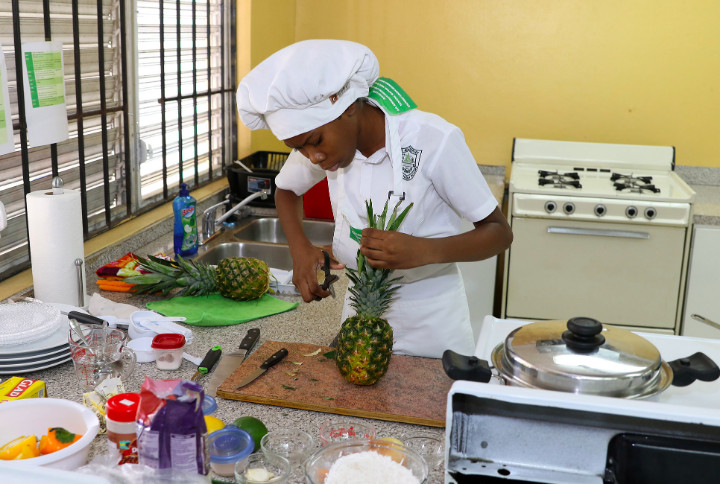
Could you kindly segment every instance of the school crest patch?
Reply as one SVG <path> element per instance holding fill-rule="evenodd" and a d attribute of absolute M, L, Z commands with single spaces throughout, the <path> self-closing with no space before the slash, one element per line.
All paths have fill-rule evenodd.
<path fill-rule="evenodd" d="M 411 146 L 401 147 L 402 155 L 402 167 L 403 179 L 407 181 L 413 179 L 417 171 L 419 166 L 422 150 L 415 149 Z"/>

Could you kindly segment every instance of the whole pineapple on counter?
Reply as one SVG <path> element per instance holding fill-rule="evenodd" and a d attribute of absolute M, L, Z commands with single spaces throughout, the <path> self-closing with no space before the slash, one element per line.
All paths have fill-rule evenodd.
<path fill-rule="evenodd" d="M 387 269 L 376 269 L 372 267 L 358 249 L 357 256 L 357 270 L 347 268 L 347 274 L 353 285 L 349 287 L 351 306 L 356 310 L 356 315 L 348 318 L 342 323 L 335 352 L 335 361 L 340 372 L 346 380 L 357 385 L 372 385 L 386 374 L 391 358 L 393 346 L 393 330 L 387 320 L 382 317 L 389 307 L 399 286 L 394 285 L 400 278 L 389 278 L 394 271 Z M 397 212 L 400 202 L 396 205 L 389 219 L 387 219 L 388 202 L 379 216 L 373 213 L 372 201 L 366 204 L 368 215 L 369 227 L 389 231 L 396 231 L 412 206 L 411 203 L 399 216 Z"/>
<path fill-rule="evenodd" d="M 147 259 L 137 258 L 141 265 L 148 273 L 124 279 L 129 283 L 136 285 L 130 290 L 135 293 L 151 293 L 160 292 L 164 295 L 177 288 L 184 288 L 177 294 L 181 296 L 206 295 L 219 292 L 223 296 L 234 300 L 245 301 L 259 298 L 268 291 L 270 280 L 270 271 L 268 265 L 262 260 L 244 257 L 234 257 L 223 259 L 216 268 L 204 263 L 184 259 L 178 256 L 177 261 L 170 261 L 149 255 Z"/>

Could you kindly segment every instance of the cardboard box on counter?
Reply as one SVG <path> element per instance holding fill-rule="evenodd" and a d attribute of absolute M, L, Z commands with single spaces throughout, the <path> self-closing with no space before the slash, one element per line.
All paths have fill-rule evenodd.
<path fill-rule="evenodd" d="M 30 398 L 42 398 L 47 396 L 45 382 L 41 380 L 36 380 L 20 377 L 12 377 L 0 384 L 0 403 L 8 401 Z"/>

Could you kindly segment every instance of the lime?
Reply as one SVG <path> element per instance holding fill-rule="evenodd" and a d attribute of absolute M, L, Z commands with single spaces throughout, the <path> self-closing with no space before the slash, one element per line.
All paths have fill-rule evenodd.
<path fill-rule="evenodd" d="M 207 429 L 208 434 L 225 427 L 225 423 L 220 419 L 213 416 L 206 416 L 204 417 Z"/>
<path fill-rule="evenodd" d="M 257 452 L 260 448 L 260 442 L 263 436 L 268 433 L 268 429 L 262 421 L 254 417 L 248 416 L 237 418 L 232 424 L 249 433 L 255 443 L 254 452 Z"/>

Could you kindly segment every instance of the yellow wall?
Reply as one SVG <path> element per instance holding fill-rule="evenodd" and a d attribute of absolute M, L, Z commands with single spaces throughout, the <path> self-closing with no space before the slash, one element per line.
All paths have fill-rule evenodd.
<path fill-rule="evenodd" d="M 312 38 L 341 38 L 365 43 L 379 56 L 381 74 L 396 79 L 424 110 L 437 113 L 462 128 L 479 164 L 508 165 L 513 137 L 676 146 L 678 165 L 720 166 L 720 155 L 714 141 L 720 132 L 720 4 L 715 0 L 405 0 L 254 0 L 252 4 L 252 61 L 254 65 L 275 50 L 294 41 Z M 284 148 L 269 133 L 253 134 L 252 150 Z"/>

